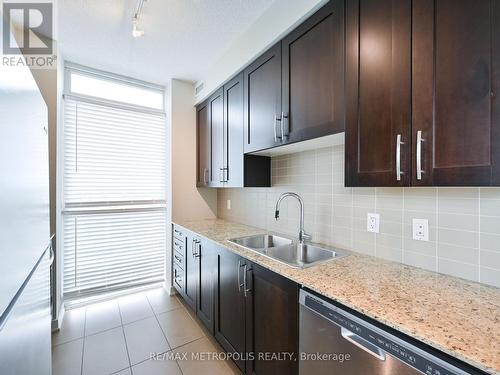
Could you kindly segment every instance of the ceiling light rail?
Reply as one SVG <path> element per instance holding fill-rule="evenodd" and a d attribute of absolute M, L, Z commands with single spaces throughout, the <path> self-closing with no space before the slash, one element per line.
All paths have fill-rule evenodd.
<path fill-rule="evenodd" d="M 138 38 L 143 36 L 145 34 L 144 30 L 140 29 L 138 25 L 140 17 L 141 16 L 144 4 L 147 0 L 138 0 L 133 18 L 132 19 L 132 35 L 134 38 Z"/>

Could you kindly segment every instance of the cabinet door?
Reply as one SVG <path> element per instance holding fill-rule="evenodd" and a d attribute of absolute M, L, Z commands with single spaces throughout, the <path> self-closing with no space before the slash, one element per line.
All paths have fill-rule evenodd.
<path fill-rule="evenodd" d="M 404 186 L 409 184 L 410 124 L 411 84 L 411 0 L 354 0 L 346 3 L 346 186 Z"/>
<path fill-rule="evenodd" d="M 279 120 L 281 116 L 281 43 L 278 43 L 244 70 L 245 108 L 245 145 L 244 149 L 246 153 L 260 150 L 272 147 L 281 144 L 281 140 L 278 136 L 280 132 Z"/>
<path fill-rule="evenodd" d="M 187 232 L 186 238 L 185 253 L 185 259 L 184 263 L 185 265 L 184 273 L 185 277 L 184 298 L 187 304 L 196 312 L 197 289 L 199 278 L 198 271 L 198 259 L 196 256 L 195 247 L 197 238 L 196 240 L 195 236 L 191 232 Z"/>
<path fill-rule="evenodd" d="M 224 166 L 224 174 L 225 186 L 230 187 L 243 187 L 243 152 L 244 134 L 243 88 L 243 74 L 238 75 L 224 86 L 224 146 L 225 144 L 224 157 L 225 161 Z"/>
<path fill-rule="evenodd" d="M 500 84 L 500 46 L 497 39 L 500 34 L 500 6 L 497 1 L 489 0 L 476 1 L 472 0 L 421 0 L 413 3 L 413 97 L 412 133 L 413 141 L 413 163 L 412 184 L 417 185 L 500 185 L 500 106 L 497 91 Z M 417 176 L 418 166 L 424 172 Z M 417 143 L 417 137 L 424 140 Z"/>
<path fill-rule="evenodd" d="M 197 245 L 196 255 L 199 261 L 199 279 L 197 299 L 197 316 L 204 324 L 209 331 L 213 334 L 214 330 L 214 322 L 213 318 L 214 314 L 214 282 L 217 257 L 217 249 L 215 245 L 209 241 L 205 240 L 201 240 Z"/>
<path fill-rule="evenodd" d="M 243 268 L 244 261 L 238 256 L 230 251 L 219 248 L 217 256 L 215 300 L 215 337 L 227 353 L 236 353 L 240 354 L 245 352 L 245 302 L 243 292 L 240 285 L 243 282 L 241 277 Z M 245 370 L 245 363 L 241 357 L 240 359 L 235 360 L 236 365 L 243 371 Z"/>
<path fill-rule="evenodd" d="M 210 131 L 209 110 L 209 106 L 207 102 L 205 102 L 197 106 L 196 110 L 197 114 L 197 186 L 208 186 L 209 184 L 211 170 L 210 169 Z"/>
<path fill-rule="evenodd" d="M 223 116 L 224 112 L 223 101 L 223 90 L 221 88 L 208 99 L 209 111 L 210 137 L 210 148 L 211 152 L 210 163 L 211 166 L 209 176 L 210 174 L 209 185 L 213 187 L 219 187 L 223 185 L 224 177 L 223 178 L 224 159 L 224 151 L 225 147 L 224 142 L 224 121 Z"/>
<path fill-rule="evenodd" d="M 282 360 L 265 360 L 259 357 L 259 353 L 292 353 L 298 359 L 298 285 L 283 277 L 256 264 L 252 264 L 247 269 L 246 287 L 251 290 L 247 291 L 246 308 L 247 313 L 246 322 L 246 351 L 255 353 L 255 359 L 247 363 L 247 374 L 269 375 L 282 374 L 288 374 L 292 375 L 298 373 L 298 360 L 291 360 L 287 357 Z"/>
<path fill-rule="evenodd" d="M 323 136 L 344 131 L 344 2 L 340 0 L 332 0 L 282 40 L 282 103 L 284 134 L 283 143 L 294 142 Z"/>

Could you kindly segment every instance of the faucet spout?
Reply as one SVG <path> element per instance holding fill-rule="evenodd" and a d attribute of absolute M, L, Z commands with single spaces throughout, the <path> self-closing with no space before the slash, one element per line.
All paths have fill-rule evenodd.
<path fill-rule="evenodd" d="M 300 219 L 299 226 L 300 224 L 299 233 L 299 241 L 302 245 L 305 240 L 310 240 L 311 236 L 305 233 L 304 228 L 304 206 L 302 198 L 298 194 L 291 192 L 286 192 L 281 194 L 276 203 L 275 214 L 275 218 L 277 221 L 279 217 L 280 205 L 283 199 L 287 197 L 292 197 L 297 199 L 299 203 L 300 211 Z"/>

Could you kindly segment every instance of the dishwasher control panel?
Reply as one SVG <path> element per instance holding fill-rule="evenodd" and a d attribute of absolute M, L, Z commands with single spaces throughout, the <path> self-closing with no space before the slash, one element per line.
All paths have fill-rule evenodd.
<path fill-rule="evenodd" d="M 385 353 L 399 360 L 424 374 L 431 375 L 468 375 L 469 373 L 464 371 L 445 361 L 385 331 L 380 328 L 349 313 L 307 292 L 301 290 L 300 303 L 306 307 L 348 331 L 356 336 L 358 340 L 363 340 L 381 350 Z"/>

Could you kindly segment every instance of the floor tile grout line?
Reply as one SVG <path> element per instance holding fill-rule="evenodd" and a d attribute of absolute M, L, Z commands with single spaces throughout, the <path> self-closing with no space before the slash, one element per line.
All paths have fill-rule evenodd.
<path fill-rule="evenodd" d="M 114 326 L 110 328 L 107 328 L 103 330 L 101 330 L 85 336 L 86 337 L 91 337 L 102 333 L 107 332 L 111 330 L 113 330 L 122 326 L 121 323 L 120 325 Z"/>
<path fill-rule="evenodd" d="M 86 336 L 87 317 L 87 307 L 85 307 L 84 325 L 83 334 L 82 350 L 80 368 L 80 374 L 83 375 L 84 361 L 85 348 Z"/>
<path fill-rule="evenodd" d="M 120 305 L 118 299 L 116 301 L 117 304 L 120 317 L 122 334 L 124 338 L 127 355 L 129 366 L 130 367 L 132 366 L 130 358 L 129 350 L 127 341 L 126 336 L 124 330 L 123 320 Z"/>
<path fill-rule="evenodd" d="M 165 332 L 164 332 L 163 328 L 160 323 L 157 315 L 150 301 L 148 296 L 146 294 L 146 298 L 150 307 L 152 310 L 156 321 L 167 343 L 167 344 L 171 351 L 172 349 L 172 348 L 168 339 Z"/>
<path fill-rule="evenodd" d="M 165 332 L 164 332 L 163 328 L 160 323 L 156 312 L 153 307 L 149 298 L 146 293 L 146 298 L 153 312 L 155 318 L 159 326 L 162 333 L 165 338 L 170 349 L 171 350 L 168 350 L 173 352 L 174 348 L 172 348 L 168 339 Z M 184 372 L 183 372 L 181 367 L 177 360 L 175 360 L 177 366 L 181 374 L 184 375 Z M 175 310 L 176 309 L 174 309 L 164 312 L 164 313 Z M 132 374 L 133 375 L 133 371 Z"/>

